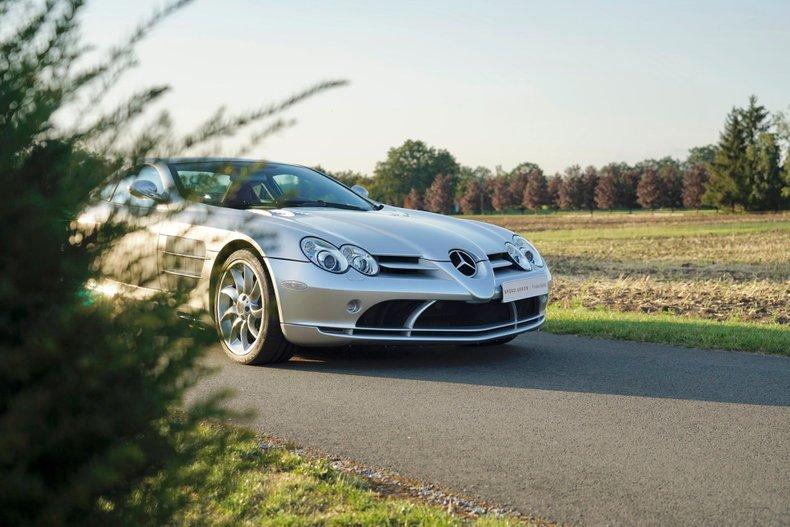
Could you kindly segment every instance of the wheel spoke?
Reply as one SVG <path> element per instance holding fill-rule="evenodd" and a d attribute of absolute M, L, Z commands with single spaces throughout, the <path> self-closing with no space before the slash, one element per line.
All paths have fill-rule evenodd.
<path fill-rule="evenodd" d="M 232 317 L 237 317 L 238 315 L 237 311 L 234 305 L 225 310 L 224 312 L 221 316 L 220 318 L 220 322 L 221 322 L 227 318 Z"/>
<path fill-rule="evenodd" d="M 229 270 L 229 271 L 234 281 L 236 289 L 238 293 L 244 292 L 244 282 L 243 271 L 239 271 L 239 270 L 232 267 Z"/>
<path fill-rule="evenodd" d="M 251 268 L 245 265 L 243 268 L 243 292 L 248 295 L 251 295 L 254 287 L 255 276 Z"/>
<path fill-rule="evenodd" d="M 257 280 L 256 279 L 252 289 L 249 294 L 250 299 L 254 302 L 257 302 L 261 297 L 261 283 Z"/>
<path fill-rule="evenodd" d="M 259 327 L 256 327 L 256 321 L 251 319 L 247 321 L 247 326 L 254 339 L 257 339 L 259 335 Z"/>
<path fill-rule="evenodd" d="M 260 307 L 256 308 L 252 308 L 250 312 L 256 319 L 260 319 L 262 317 L 263 311 L 263 307 Z"/>
<path fill-rule="evenodd" d="M 242 321 L 240 328 L 240 338 L 242 345 L 243 349 L 249 348 L 249 341 L 248 326 L 246 321 Z"/>
<path fill-rule="evenodd" d="M 231 342 L 236 339 L 234 339 L 234 333 L 236 338 L 239 338 L 239 334 L 243 324 L 243 320 L 240 316 L 233 321 L 230 331 L 229 339 Z"/>
<path fill-rule="evenodd" d="M 221 289 L 220 293 L 227 296 L 234 302 L 236 301 L 239 295 L 238 291 L 232 284 Z"/>

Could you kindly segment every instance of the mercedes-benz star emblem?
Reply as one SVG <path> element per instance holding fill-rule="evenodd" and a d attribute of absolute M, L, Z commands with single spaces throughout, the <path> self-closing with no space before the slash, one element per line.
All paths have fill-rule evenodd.
<path fill-rule="evenodd" d="M 468 277 L 474 277 L 477 273 L 477 268 L 475 260 L 471 255 L 464 251 L 458 250 L 456 249 L 449 252 L 450 261 L 456 269 L 462 274 Z"/>

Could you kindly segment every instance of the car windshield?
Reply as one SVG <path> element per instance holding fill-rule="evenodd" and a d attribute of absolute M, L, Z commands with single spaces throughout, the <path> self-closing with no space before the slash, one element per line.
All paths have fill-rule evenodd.
<path fill-rule="evenodd" d="M 346 187 L 329 177 L 308 168 L 274 163 L 231 161 L 191 161 L 172 163 L 168 165 L 178 188 L 185 199 L 209 204 L 241 209 L 258 208 L 307 207 L 325 207 L 352 210 L 374 210 L 373 205 Z"/>

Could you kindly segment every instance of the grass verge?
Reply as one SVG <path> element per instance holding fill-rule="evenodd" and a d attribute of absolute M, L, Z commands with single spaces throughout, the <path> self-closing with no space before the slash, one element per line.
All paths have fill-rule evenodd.
<path fill-rule="evenodd" d="M 563 307 L 551 306 L 544 330 L 552 333 L 573 334 L 642 342 L 652 342 L 691 347 L 767 353 L 790 356 L 790 330 L 778 324 L 759 324 L 734 321 L 717 321 L 661 314 L 628 313 L 589 309 L 581 307 Z"/>
<path fill-rule="evenodd" d="M 454 515 L 439 507 L 399 497 L 386 496 L 376 491 L 367 479 L 335 469 L 327 459 L 312 459 L 284 448 L 272 447 L 264 443 L 250 430 L 222 423 L 203 423 L 193 433 L 181 439 L 179 447 L 191 462 L 182 466 L 183 459 L 175 459 L 156 476 L 148 479 L 123 507 L 123 523 L 138 524 L 138 520 L 156 518 L 157 514 L 176 511 L 173 523 L 194 525 L 345 526 L 379 525 L 384 526 L 495 526 L 528 525 L 517 519 L 488 516 L 469 518 Z"/>

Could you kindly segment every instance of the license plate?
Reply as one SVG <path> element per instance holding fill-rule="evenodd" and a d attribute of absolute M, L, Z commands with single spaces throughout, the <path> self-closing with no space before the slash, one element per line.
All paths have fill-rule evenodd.
<path fill-rule="evenodd" d="M 510 281 L 502 283 L 502 302 L 509 302 L 523 299 L 545 294 L 548 294 L 548 279 L 544 276 L 540 276 Z"/>

